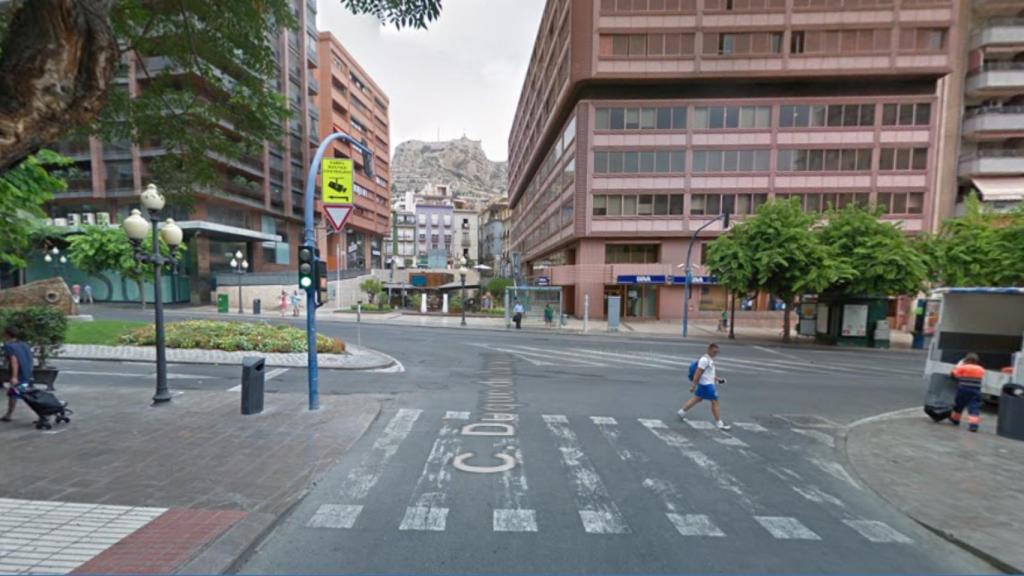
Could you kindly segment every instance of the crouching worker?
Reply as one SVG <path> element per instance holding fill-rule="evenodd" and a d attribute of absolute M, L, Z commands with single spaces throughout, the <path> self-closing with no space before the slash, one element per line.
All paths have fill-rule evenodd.
<path fill-rule="evenodd" d="M 966 406 L 968 413 L 968 425 L 970 432 L 978 432 L 980 422 L 981 388 L 985 370 L 981 365 L 978 355 L 974 353 L 968 353 L 954 368 L 951 375 L 957 381 L 958 387 L 953 410 L 950 419 L 954 425 L 960 425 L 963 411 Z"/>

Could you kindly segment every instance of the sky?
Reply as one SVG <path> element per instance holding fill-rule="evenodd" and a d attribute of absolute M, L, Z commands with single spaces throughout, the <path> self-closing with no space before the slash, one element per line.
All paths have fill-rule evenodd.
<path fill-rule="evenodd" d="M 482 141 L 484 151 L 491 160 L 506 161 L 508 136 L 545 0 L 444 0 L 441 17 L 424 30 L 385 28 L 372 16 L 354 16 L 345 9 L 339 0 L 318 0 L 317 29 L 331 31 L 390 98 L 391 150 L 400 143 L 412 139 L 432 141 L 465 137 Z"/>

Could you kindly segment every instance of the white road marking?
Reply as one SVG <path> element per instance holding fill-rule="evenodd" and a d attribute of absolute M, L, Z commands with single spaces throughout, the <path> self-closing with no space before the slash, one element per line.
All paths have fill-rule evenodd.
<path fill-rule="evenodd" d="M 623 446 L 620 439 L 621 435 L 617 422 L 614 418 L 608 417 L 593 417 L 592 415 L 591 419 L 605 438 L 624 462 L 644 462 L 648 461 L 646 454 L 639 452 L 635 452 Z"/>
<path fill-rule="evenodd" d="M 713 480 L 718 487 L 736 495 L 739 503 L 750 511 L 755 510 L 755 505 L 746 495 L 739 480 L 724 470 L 715 462 L 702 452 L 693 448 L 692 442 L 677 432 L 669 429 L 659 420 L 641 420 L 641 424 L 648 428 L 653 434 L 669 446 L 675 448 L 686 458 L 698 466 L 700 470 Z"/>
<path fill-rule="evenodd" d="M 726 436 L 725 438 L 715 437 L 714 440 L 719 443 L 724 445 L 745 448 L 750 446 L 740 439 L 733 436 Z"/>
<path fill-rule="evenodd" d="M 526 509 L 495 509 L 493 512 L 493 530 L 497 532 L 537 532 L 536 514 L 534 510 Z"/>
<path fill-rule="evenodd" d="M 627 365 L 631 365 L 643 368 L 670 368 L 675 369 L 675 365 L 665 365 L 666 363 L 649 358 L 645 355 L 630 354 L 626 355 L 590 349 L 573 349 L 582 354 L 588 355 L 599 361 L 609 361 Z"/>
<path fill-rule="evenodd" d="M 859 490 L 863 490 L 861 487 L 845 469 L 842 465 L 834 461 L 827 461 L 816 458 L 809 458 L 807 459 L 822 470 L 835 478 L 848 483 Z"/>
<path fill-rule="evenodd" d="M 597 425 L 617 425 L 617 421 L 613 417 L 609 417 L 591 416 L 590 419 Z"/>
<path fill-rule="evenodd" d="M 737 360 L 730 358 L 726 360 L 716 359 L 715 361 L 717 366 L 726 370 L 743 371 L 747 371 L 751 368 L 756 368 L 755 372 L 759 370 L 765 372 L 780 374 L 785 374 L 787 371 L 765 367 L 760 365 L 748 366 L 749 362 L 738 362 L 731 364 Z M 661 354 L 643 353 L 638 353 L 633 356 L 646 358 L 673 365 L 688 368 L 695 358 L 691 359 L 680 358 Z"/>
<path fill-rule="evenodd" d="M 322 504 L 306 524 L 307 527 L 316 528 L 351 529 L 364 506 L 361 505 Z"/>
<path fill-rule="evenodd" d="M 899 532 L 883 522 L 867 520 L 856 520 L 844 519 L 844 523 L 854 529 L 871 542 L 878 543 L 894 543 L 909 544 L 914 543 L 912 539 Z"/>
<path fill-rule="evenodd" d="M 408 505 L 405 516 L 399 526 L 399 530 L 413 530 L 444 531 L 448 512 L 447 501 L 447 490 L 451 482 L 452 474 L 449 464 L 460 451 L 461 443 L 460 428 L 457 424 L 445 422 L 442 426 L 429 454 Z"/>
<path fill-rule="evenodd" d="M 784 353 L 780 351 L 773 349 L 761 346 L 756 345 L 752 348 L 768 353 L 777 355 L 794 360 L 801 362 L 804 362 L 804 360 L 794 355 Z"/>
<path fill-rule="evenodd" d="M 470 411 L 447 411 L 443 419 L 446 420 L 470 420 Z"/>
<path fill-rule="evenodd" d="M 659 479 L 649 478 L 645 478 L 642 483 L 643 487 L 649 490 L 659 497 L 669 512 L 676 512 L 682 508 L 678 503 L 683 501 L 675 485 L 670 481 Z"/>
<path fill-rule="evenodd" d="M 240 383 L 239 385 L 234 386 L 226 390 L 228 392 L 235 392 L 240 391 L 242 387 Z"/>
<path fill-rule="evenodd" d="M 138 378 L 147 377 L 150 375 L 144 374 L 117 372 L 87 371 L 81 370 L 72 370 L 62 369 L 59 374 L 70 375 L 79 375 L 102 376 L 119 377 Z"/>
<path fill-rule="evenodd" d="M 775 539 L 821 540 L 819 536 L 794 518 L 790 517 L 755 516 L 755 518 Z"/>
<path fill-rule="evenodd" d="M 754 423 L 738 422 L 734 422 L 733 426 L 747 431 L 761 433 L 769 431 L 760 424 Z"/>
<path fill-rule="evenodd" d="M 724 537 L 725 533 L 720 530 L 706 515 L 693 514 L 683 515 L 672 513 L 667 513 L 666 515 L 681 535 L 686 536 Z"/>
<path fill-rule="evenodd" d="M 821 504 L 828 503 L 845 509 L 845 505 L 840 499 L 825 492 L 816 486 L 809 485 L 807 486 L 791 486 L 793 490 L 808 500 L 814 502 Z"/>
<path fill-rule="evenodd" d="M 600 367 L 608 367 L 607 363 L 580 358 L 581 354 L 574 354 L 572 348 L 567 351 L 562 351 L 551 349 L 538 348 L 527 346 L 511 346 L 505 348 L 516 352 L 517 353 L 532 354 L 536 356 L 540 356 L 557 364 L 564 361 L 558 358 L 563 358 L 568 361 L 587 366 Z"/>
<path fill-rule="evenodd" d="M 813 439 L 831 448 L 835 449 L 835 439 L 832 435 L 816 430 L 796 428 L 792 428 L 793 432 L 800 434 Z"/>
<path fill-rule="evenodd" d="M 881 420 L 885 420 L 918 414 L 922 411 L 920 407 L 912 407 L 879 414 L 863 418 L 851 423 L 846 426 L 847 429 L 852 429 L 861 425 Z"/>
<path fill-rule="evenodd" d="M 707 421 L 700 420 L 696 420 L 689 418 L 684 421 L 692 428 L 699 430 L 715 430 L 715 424 L 711 422 Z"/>
<path fill-rule="evenodd" d="M 583 452 L 581 444 L 573 431 L 569 428 L 567 418 L 563 415 L 544 415 L 543 418 L 549 430 L 557 440 L 562 461 L 570 476 L 574 487 L 579 514 L 585 531 L 589 533 L 612 534 L 625 534 L 631 531 L 590 460 Z"/>
<path fill-rule="evenodd" d="M 538 360 L 527 356 L 522 353 L 513 352 L 503 347 L 499 347 L 487 344 L 470 343 L 470 345 L 479 347 L 498 352 L 513 354 L 535 366 L 553 366 L 557 364 L 546 360 Z"/>
<path fill-rule="evenodd" d="M 265 380 L 268 381 L 282 375 L 287 372 L 290 368 L 277 368 L 266 372 L 265 376 Z"/>

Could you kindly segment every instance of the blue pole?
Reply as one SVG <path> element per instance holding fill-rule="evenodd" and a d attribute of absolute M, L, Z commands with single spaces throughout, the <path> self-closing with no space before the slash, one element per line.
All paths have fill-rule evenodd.
<path fill-rule="evenodd" d="M 304 241 L 303 245 L 315 250 L 316 243 L 314 227 L 314 202 L 316 178 L 324 155 L 329 144 L 342 138 L 365 154 L 369 150 L 346 134 L 337 132 L 325 138 L 320 144 L 311 163 L 307 177 L 304 204 Z M 306 288 L 307 304 L 307 335 L 308 405 L 309 410 L 319 410 L 318 368 L 316 342 L 316 285 Z"/>
<path fill-rule="evenodd" d="M 692 280 L 692 273 L 691 262 L 693 245 L 696 240 L 699 233 L 713 223 L 724 217 L 724 214 L 714 218 L 706 223 L 693 233 L 688 248 L 685 268 L 686 268 L 683 318 L 681 334 L 684 338 L 688 336 L 688 314 L 690 295 L 690 291 Z"/>

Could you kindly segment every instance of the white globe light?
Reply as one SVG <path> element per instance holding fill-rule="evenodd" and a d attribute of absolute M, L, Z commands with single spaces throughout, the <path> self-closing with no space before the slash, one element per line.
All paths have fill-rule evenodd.
<path fill-rule="evenodd" d="M 52 248 L 51 253 L 55 256 L 57 256 L 60 252 L 60 251 L 56 246 Z"/>
<path fill-rule="evenodd" d="M 165 199 L 154 184 L 149 184 L 141 195 L 141 200 L 144 207 L 150 211 L 159 211 L 163 209 L 165 205 Z"/>
<path fill-rule="evenodd" d="M 242 269 L 247 269 L 249 266 L 249 262 L 248 264 L 247 260 L 243 260 L 241 265 Z"/>
<path fill-rule="evenodd" d="M 243 257 L 243 255 L 241 251 L 239 250 L 240 251 L 236 251 L 235 256 L 236 259 L 241 260 Z"/>
<path fill-rule="evenodd" d="M 44 255 L 44 261 L 48 263 L 51 263 L 53 260 L 52 256 L 48 253 Z"/>
<path fill-rule="evenodd" d="M 230 266 L 233 268 L 237 268 L 238 266 L 238 262 L 237 260 L 233 258 L 230 262 Z"/>
<path fill-rule="evenodd" d="M 130 216 L 123 221 L 122 227 L 129 239 L 136 241 L 140 241 L 145 238 L 150 229 L 150 223 L 141 216 L 141 212 L 137 209 L 133 209 Z"/>
<path fill-rule="evenodd" d="M 181 244 L 183 237 L 183 230 L 177 225 L 173 219 L 168 218 L 160 231 L 161 236 L 166 243 L 172 248 L 176 247 Z"/>
<path fill-rule="evenodd" d="M 59 260 L 59 261 L 61 264 L 65 264 L 67 263 L 67 259 L 66 257 L 62 255 Z"/>

